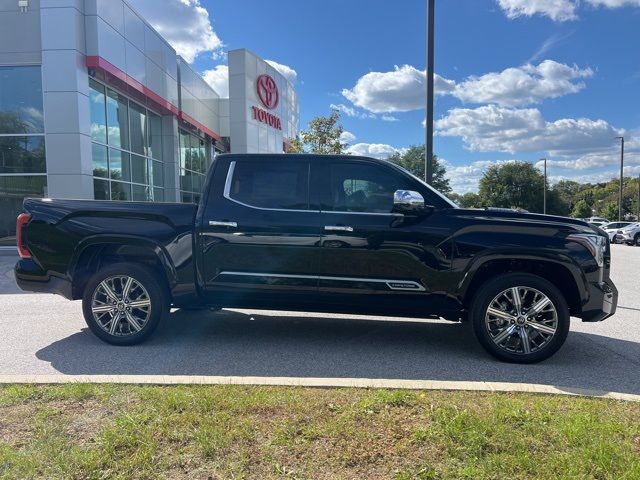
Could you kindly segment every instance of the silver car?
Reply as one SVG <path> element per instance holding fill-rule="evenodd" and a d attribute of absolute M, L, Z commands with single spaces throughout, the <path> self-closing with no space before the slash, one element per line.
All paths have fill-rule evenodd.
<path fill-rule="evenodd" d="M 633 245 L 640 246 L 640 222 L 636 222 L 618 231 L 616 235 L 616 241 L 629 245 Z"/>
<path fill-rule="evenodd" d="M 634 222 L 624 221 L 620 222 L 612 222 L 602 226 L 601 228 L 608 234 L 611 243 L 618 243 L 616 236 L 620 231 Z"/>

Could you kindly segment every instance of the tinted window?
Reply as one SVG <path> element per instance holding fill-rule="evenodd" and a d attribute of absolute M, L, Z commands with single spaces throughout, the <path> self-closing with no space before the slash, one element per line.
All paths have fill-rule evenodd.
<path fill-rule="evenodd" d="M 14 67 L 0 67 L 0 134 L 13 134 L 44 133 L 42 88 L 41 79 L 41 71 L 39 66 L 24 66 Z"/>
<path fill-rule="evenodd" d="M 106 113 L 104 87 L 100 84 L 92 79 L 90 79 L 90 103 L 91 131 L 92 139 L 99 142 L 103 143 L 107 142 L 106 134 L 107 130 L 106 123 Z"/>
<path fill-rule="evenodd" d="M 22 173 L 46 173 L 45 154 L 45 146 L 44 137 L 40 136 L 2 136 L 0 139 L 0 174 L 9 173 L 9 174 Z"/>
<path fill-rule="evenodd" d="M 393 206 L 393 200 L 394 192 L 399 189 L 413 189 L 411 182 L 407 181 L 400 175 L 388 169 L 373 165 L 349 163 L 342 163 L 330 165 L 330 197 L 327 205 L 323 209 L 335 211 L 379 213 L 391 213 Z"/>
<path fill-rule="evenodd" d="M 235 164 L 229 194 L 230 198 L 252 206 L 264 208 L 287 209 L 303 210 L 308 208 L 308 183 L 309 167 L 307 163 L 299 162 L 276 163 L 269 161 L 263 162 L 240 162 Z"/>
<path fill-rule="evenodd" d="M 131 134 L 130 142 L 131 146 L 130 148 L 132 152 L 142 155 L 146 154 L 145 148 L 146 130 L 146 126 L 147 122 L 146 117 L 146 110 L 131 101 L 130 106 L 130 136 Z"/>
<path fill-rule="evenodd" d="M 129 148 L 128 112 L 127 99 L 121 95 L 111 90 L 108 90 L 107 101 L 107 121 L 108 143 L 112 146 L 119 148 L 125 149 Z"/>

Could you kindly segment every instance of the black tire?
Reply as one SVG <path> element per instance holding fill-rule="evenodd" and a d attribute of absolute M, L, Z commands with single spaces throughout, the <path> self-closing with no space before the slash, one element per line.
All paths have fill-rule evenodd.
<path fill-rule="evenodd" d="M 485 350 L 498 359 L 506 362 L 527 364 L 539 362 L 550 357 L 559 350 L 566 340 L 569 331 L 570 317 L 567 303 L 561 292 L 550 282 L 538 276 L 524 273 L 512 273 L 493 278 L 485 283 L 475 295 L 470 308 L 470 320 L 476 337 Z M 547 343 L 529 353 L 521 353 L 509 351 L 494 342 L 485 321 L 485 316 L 490 305 L 500 293 L 513 287 L 524 287 L 536 290 L 547 296 L 555 308 L 557 319 L 557 323 L 555 333 Z M 530 327 L 519 327 L 529 332 L 533 332 Z M 514 325 L 518 331 L 518 326 Z M 538 335 L 537 331 L 533 334 Z"/>
<path fill-rule="evenodd" d="M 634 238 L 634 245 L 636 246 L 640 246 L 640 234 L 636 234 L 636 236 Z"/>
<path fill-rule="evenodd" d="M 132 345 L 140 343 L 146 339 L 152 334 L 169 311 L 169 297 L 166 287 L 158 280 L 157 275 L 153 270 L 141 265 L 126 263 L 118 263 L 101 269 L 90 278 L 84 291 L 82 300 L 84 317 L 88 326 L 97 337 L 110 344 L 117 345 Z M 101 293 L 96 291 L 104 280 L 108 280 L 116 277 L 130 277 L 142 287 L 145 293 L 144 298 L 149 300 L 149 306 L 144 308 L 146 318 L 140 329 L 134 333 L 120 332 L 113 334 L 103 328 L 94 314 L 92 308 L 93 298 Z M 117 322 L 127 326 L 129 331 L 134 330 L 124 318 Z M 140 312 L 141 310 L 134 308 L 133 312 Z M 110 312 L 103 315 L 112 315 Z M 101 320 L 105 318 L 98 315 Z M 103 320 L 109 324 L 108 320 Z"/>

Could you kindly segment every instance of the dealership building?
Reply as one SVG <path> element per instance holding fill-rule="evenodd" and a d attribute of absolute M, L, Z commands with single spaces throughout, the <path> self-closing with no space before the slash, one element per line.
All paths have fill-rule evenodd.
<path fill-rule="evenodd" d="M 228 52 L 229 98 L 222 98 L 125 0 L 0 0 L 0 245 L 12 244 L 15 231 L 15 219 L 25 197 L 47 197 L 116 200 L 188 202 L 198 201 L 207 169 L 215 153 L 280 153 L 287 150 L 289 140 L 298 133 L 298 100 L 293 85 L 273 67 L 248 50 L 240 49 Z"/>

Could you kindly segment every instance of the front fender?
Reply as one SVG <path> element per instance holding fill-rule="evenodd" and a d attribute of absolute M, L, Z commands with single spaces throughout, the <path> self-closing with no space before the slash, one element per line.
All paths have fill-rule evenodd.
<path fill-rule="evenodd" d="M 556 251 L 543 250 L 532 253 L 523 252 L 519 250 L 505 249 L 492 249 L 476 255 L 468 263 L 457 286 L 457 291 L 460 292 L 462 298 L 466 298 L 467 294 L 475 276 L 482 267 L 488 263 L 494 261 L 507 261 L 546 262 L 555 264 L 564 267 L 571 275 L 577 288 L 580 298 L 581 303 L 586 302 L 589 297 L 588 280 L 583 270 L 576 261 L 568 254 Z"/>

